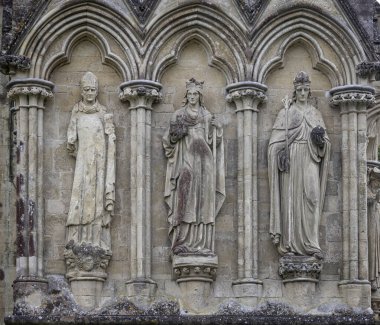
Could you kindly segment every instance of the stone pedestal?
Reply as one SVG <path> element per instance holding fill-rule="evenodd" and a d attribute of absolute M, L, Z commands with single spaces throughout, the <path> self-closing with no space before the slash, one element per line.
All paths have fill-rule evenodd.
<path fill-rule="evenodd" d="M 67 270 L 66 276 L 70 283 L 73 294 L 78 304 L 86 309 L 91 309 L 96 307 L 99 305 L 103 284 L 107 277 L 106 269 L 110 260 L 112 255 L 111 252 L 97 246 L 88 243 L 76 244 L 70 242 L 66 247 L 64 254 Z"/>
<path fill-rule="evenodd" d="M 76 301 L 79 305 L 85 309 L 89 310 L 97 307 L 100 303 L 101 295 L 105 279 L 92 277 L 79 277 L 70 279 L 71 289 Z"/>
<path fill-rule="evenodd" d="M 210 295 L 211 285 L 215 279 L 218 265 L 218 257 L 215 255 L 202 256 L 196 255 L 182 255 L 184 256 L 175 255 L 173 258 L 173 279 L 176 280 L 180 288 L 182 297 L 181 301 L 184 308 L 190 311 L 196 312 L 206 307 Z"/>
<path fill-rule="evenodd" d="M 322 269 L 322 261 L 312 256 L 285 256 L 280 259 L 279 273 L 283 280 L 284 288 L 284 297 L 289 300 L 292 304 L 295 304 L 301 307 L 312 304 L 316 286 L 319 280 L 319 276 Z"/>

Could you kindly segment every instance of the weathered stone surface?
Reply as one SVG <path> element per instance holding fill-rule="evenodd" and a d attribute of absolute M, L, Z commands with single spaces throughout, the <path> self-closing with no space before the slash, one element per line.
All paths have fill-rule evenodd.
<path fill-rule="evenodd" d="M 299 323 L 372 322 L 366 312 L 372 303 L 376 312 L 376 293 L 369 290 L 368 231 L 375 229 L 367 219 L 366 149 L 372 159 L 377 159 L 380 130 L 378 120 L 380 110 L 376 93 L 380 88 L 377 57 L 380 7 L 369 0 L 359 2 L 338 0 L 204 1 L 187 0 L 131 1 L 4 0 L 1 20 L 2 36 L 1 70 L 9 75 L 0 79 L 0 318 L 15 311 L 15 318 L 8 318 L 6 322 L 115 323 L 152 322 L 177 324 L 194 322 L 213 323 Z M 270 188 L 268 168 L 268 149 L 273 126 L 281 107 L 281 99 L 293 93 L 292 79 L 299 70 L 308 71 L 313 84 L 310 102 L 322 116 L 331 145 L 331 154 L 327 164 L 327 187 L 318 227 L 314 233 L 325 256 L 318 285 L 307 283 L 283 284 L 279 272 L 279 259 L 270 237 Z M 223 124 L 225 175 L 225 201 L 214 219 L 213 251 L 218 257 L 217 274 L 199 278 L 212 280 L 212 284 L 197 283 L 179 284 L 172 277 L 171 241 L 168 237 L 170 223 L 164 200 L 167 160 L 162 145 L 162 139 L 185 95 L 184 83 L 192 77 L 205 82 L 203 91 L 205 106 Z M 80 79 L 86 71 L 92 71 L 100 80 L 98 99 L 113 116 L 116 136 L 114 206 L 107 242 L 112 242 L 112 259 L 107 258 L 107 271 L 96 269 L 100 278 L 75 283 L 72 289 L 63 277 L 65 273 L 66 222 L 70 209 L 76 165 L 66 149 L 66 137 L 72 108 L 81 98 Z M 100 253 L 85 240 L 89 254 L 78 259 L 68 253 L 80 266 L 90 270 Z M 13 303 L 12 282 L 20 275 L 30 278 L 23 291 L 17 280 L 13 289 L 19 299 Z M 31 282 L 34 274 L 50 279 L 47 291 Z M 192 265 L 187 278 L 195 278 L 202 266 Z M 94 139 L 87 137 L 86 142 L 98 146 Z M 96 202 L 105 206 L 108 202 L 98 198 Z"/>

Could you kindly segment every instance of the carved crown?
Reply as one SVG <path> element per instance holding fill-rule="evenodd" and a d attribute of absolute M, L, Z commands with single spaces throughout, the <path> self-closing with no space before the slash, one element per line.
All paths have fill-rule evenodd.
<path fill-rule="evenodd" d="M 199 92 L 201 92 L 203 88 L 204 81 L 198 81 L 194 78 L 190 78 L 186 83 L 186 90 L 192 89 L 194 88 Z"/>
<path fill-rule="evenodd" d="M 310 86 L 311 81 L 310 80 L 309 76 L 306 72 L 302 71 L 298 72 L 294 79 L 293 83 L 295 87 L 302 84 L 302 85 L 306 85 Z"/>

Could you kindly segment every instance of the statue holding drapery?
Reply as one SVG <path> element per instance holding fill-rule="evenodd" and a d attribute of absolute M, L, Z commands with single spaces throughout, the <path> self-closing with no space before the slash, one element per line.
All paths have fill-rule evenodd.
<path fill-rule="evenodd" d="M 286 97 L 283 101 L 284 107 L 278 114 L 272 130 L 268 151 L 269 179 L 271 199 L 270 212 L 270 232 L 273 242 L 282 256 L 312 256 L 319 260 L 323 259 L 323 254 L 319 244 L 319 225 L 323 207 L 327 179 L 330 148 L 330 143 L 326 132 L 326 128 L 320 111 L 309 103 L 310 91 L 310 78 L 306 73 L 301 71 L 296 76 L 294 80 L 294 93 L 291 101 Z"/>
<path fill-rule="evenodd" d="M 163 144 L 167 160 L 167 169 L 165 187 L 165 201 L 169 209 L 168 218 L 172 252 L 175 255 L 182 254 L 213 254 L 215 237 L 215 219 L 225 199 L 225 180 L 223 131 L 220 121 L 204 107 L 202 95 L 203 82 L 199 82 L 192 78 L 186 84 L 185 104 L 173 114 L 170 121 L 170 125 L 163 138 Z"/>

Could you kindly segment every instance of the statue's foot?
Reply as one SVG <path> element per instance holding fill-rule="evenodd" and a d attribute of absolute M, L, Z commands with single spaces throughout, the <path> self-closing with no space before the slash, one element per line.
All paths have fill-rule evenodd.
<path fill-rule="evenodd" d="M 321 252 L 317 252 L 319 253 L 314 253 L 313 256 L 317 259 L 319 260 L 323 260 L 324 258 L 323 253 Z"/>

